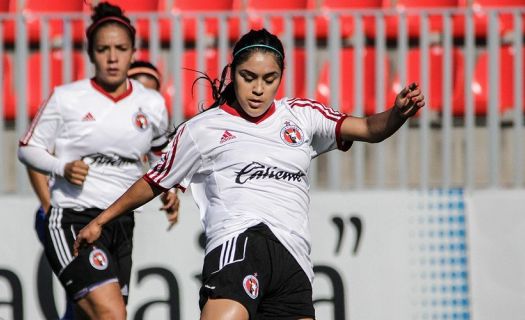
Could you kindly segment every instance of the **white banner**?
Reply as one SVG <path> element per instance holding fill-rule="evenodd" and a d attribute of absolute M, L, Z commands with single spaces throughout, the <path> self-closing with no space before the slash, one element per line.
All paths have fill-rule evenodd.
<path fill-rule="evenodd" d="M 470 247 L 469 253 L 471 264 L 472 311 L 473 319 L 480 320 L 488 320 L 499 319 L 512 320 L 525 319 L 525 251 L 524 247 L 525 241 L 525 190 L 501 191 L 491 190 L 477 192 L 467 197 Z"/>
<path fill-rule="evenodd" d="M 339 192 L 313 193 L 311 205 L 312 256 L 315 268 L 314 299 L 318 320 L 369 319 L 471 319 L 468 311 L 469 307 L 463 195 L 460 189 L 444 192 Z M 178 225 L 168 232 L 164 214 L 158 210 L 160 202 L 156 200 L 147 205 L 143 213 L 136 215 L 133 257 L 134 261 L 127 319 L 197 319 L 199 314 L 198 303 L 199 277 L 203 258 L 202 233 L 196 206 L 188 195 L 182 195 L 182 215 Z M 0 319 L 47 319 L 62 313 L 64 306 L 64 296 L 59 283 L 52 277 L 32 228 L 36 201 L 31 197 L 2 197 L 0 203 L 2 208 L 0 230 Z"/>

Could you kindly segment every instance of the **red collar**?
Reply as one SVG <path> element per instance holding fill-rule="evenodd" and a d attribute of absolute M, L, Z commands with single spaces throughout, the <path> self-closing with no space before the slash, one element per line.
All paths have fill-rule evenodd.
<path fill-rule="evenodd" d="M 276 108 L 274 102 L 272 102 L 272 103 L 268 109 L 261 115 L 256 117 L 253 117 L 249 115 L 241 108 L 238 109 L 231 106 L 227 104 L 222 105 L 220 108 L 226 112 L 232 115 L 240 117 L 248 121 L 253 123 L 258 124 L 263 121 L 269 117 L 274 113 Z"/>
<path fill-rule="evenodd" d="M 114 97 L 112 96 L 106 91 L 97 83 L 96 84 L 95 78 L 91 78 L 90 81 L 93 87 L 98 91 L 111 100 L 115 103 L 116 103 L 125 98 L 131 94 L 133 90 L 132 83 L 129 79 L 126 80 L 128 85 L 126 91 L 119 96 L 118 97 Z"/>

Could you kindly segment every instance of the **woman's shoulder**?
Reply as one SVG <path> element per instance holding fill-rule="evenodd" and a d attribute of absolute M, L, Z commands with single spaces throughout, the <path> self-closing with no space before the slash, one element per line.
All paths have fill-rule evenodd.
<path fill-rule="evenodd" d="M 77 93 L 80 91 L 84 91 L 91 88 L 90 81 L 90 79 L 83 79 L 65 84 L 59 85 L 54 88 L 54 92 L 60 93 L 63 94 L 73 93 Z"/>
<path fill-rule="evenodd" d="M 313 115 L 317 114 L 325 116 L 339 117 L 345 115 L 338 111 L 330 107 L 329 107 L 318 101 L 306 98 L 294 97 L 296 98 L 284 98 L 279 101 L 280 105 L 288 110 L 292 113 L 297 114 L 305 114 Z"/>
<path fill-rule="evenodd" d="M 285 97 L 278 100 L 276 100 L 276 104 L 281 106 L 282 107 L 290 109 L 294 109 L 309 108 L 313 108 L 317 106 L 323 106 L 323 104 L 317 101 L 311 99 L 300 97 Z"/>
<path fill-rule="evenodd" d="M 215 107 L 207 109 L 201 111 L 193 116 L 189 119 L 188 120 L 192 125 L 199 126 L 205 125 L 209 123 L 213 123 L 217 121 L 220 117 L 224 115 L 224 114 L 219 107 Z"/>
<path fill-rule="evenodd" d="M 162 95 L 157 91 L 152 89 L 147 88 L 140 83 L 139 81 L 132 79 L 130 79 L 131 84 L 133 88 L 133 92 L 140 97 L 144 99 L 153 99 L 157 101 L 164 101 L 164 99 Z"/>

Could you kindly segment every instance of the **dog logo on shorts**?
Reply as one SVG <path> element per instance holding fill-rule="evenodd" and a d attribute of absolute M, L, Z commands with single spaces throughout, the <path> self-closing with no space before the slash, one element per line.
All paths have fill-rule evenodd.
<path fill-rule="evenodd" d="M 257 299 L 259 292 L 259 286 L 258 279 L 253 275 L 249 275 L 244 278 L 243 282 L 243 286 L 245 291 L 248 295 L 250 297 L 253 299 Z"/>
<path fill-rule="evenodd" d="M 100 270 L 105 270 L 108 266 L 108 260 L 106 255 L 102 250 L 95 248 L 91 251 L 91 252 L 89 256 L 89 261 L 90 263 L 95 269 Z"/>

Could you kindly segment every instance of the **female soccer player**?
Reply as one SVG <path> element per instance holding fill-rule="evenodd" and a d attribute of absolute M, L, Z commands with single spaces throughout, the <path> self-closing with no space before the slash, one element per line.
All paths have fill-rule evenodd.
<path fill-rule="evenodd" d="M 129 211 L 104 228 L 103 235 L 95 245 L 83 251 L 74 259 L 72 248 L 76 233 L 110 204 L 142 174 L 141 156 L 148 153 L 152 161 L 156 159 L 154 152 L 162 149 L 167 143 L 166 133 L 168 121 L 167 112 L 161 95 L 128 78 L 127 74 L 135 48 L 135 29 L 119 7 L 103 2 L 95 7 L 91 25 L 86 30 L 89 58 L 96 68 L 94 77 L 55 88 L 53 93 L 35 118 L 27 133 L 20 141 L 19 158 L 25 165 L 45 174 L 53 175 L 50 208 L 46 217 L 45 252 L 52 268 L 69 295 L 91 319 L 126 319 L 125 303 L 128 297 L 134 220 L 133 211 Z M 164 207 L 172 215 L 178 214 L 172 195 Z"/>
<path fill-rule="evenodd" d="M 32 187 L 39 200 L 40 205 L 35 214 L 35 230 L 41 243 L 45 245 L 45 236 L 47 227 L 46 220 L 46 216 L 51 204 L 49 186 L 49 180 L 48 176 L 32 169 L 28 167 L 27 170 Z M 161 85 L 160 74 L 155 66 L 149 62 L 145 61 L 134 61 L 130 66 L 128 73 L 128 77 L 136 80 L 149 89 L 159 91 Z M 178 210 L 179 206 L 179 200 L 176 194 L 172 195 L 176 190 L 170 190 L 170 192 L 162 195 L 167 198 L 164 202 L 166 203 L 161 209 L 169 208 L 173 210 Z M 74 319 L 74 304 L 68 297 L 65 312 L 60 320 L 70 320 Z M 178 215 L 173 214 L 169 214 L 168 218 L 170 226 L 177 222 Z"/>
<path fill-rule="evenodd" d="M 157 68 L 151 63 L 147 61 L 134 61 L 131 65 L 127 76 L 138 81 L 144 85 L 147 88 L 159 91 L 161 86 L 160 74 Z"/>
<path fill-rule="evenodd" d="M 309 189 L 308 172 L 311 160 L 321 154 L 334 149 L 348 150 L 354 141 L 379 142 L 390 136 L 426 103 L 416 83 L 404 88 L 397 96 L 394 106 L 384 112 L 364 118 L 351 117 L 311 100 L 296 98 L 274 99 L 281 81 L 284 64 L 284 50 L 279 38 L 263 29 L 247 33 L 236 43 L 230 68 L 232 80 L 222 91 L 226 72 L 214 93 L 216 101 L 212 107 L 179 126 L 170 144 L 170 151 L 147 173 L 106 210 L 79 232 L 74 247 L 81 253 L 85 245 L 94 243 L 100 236 L 103 227 L 124 213 L 149 201 L 164 190 L 176 186 L 183 189 L 189 186 L 200 209 L 207 240 L 200 295 L 201 319 L 315 319 L 311 284 L 313 273 L 310 257 L 310 237 L 308 229 Z"/>

